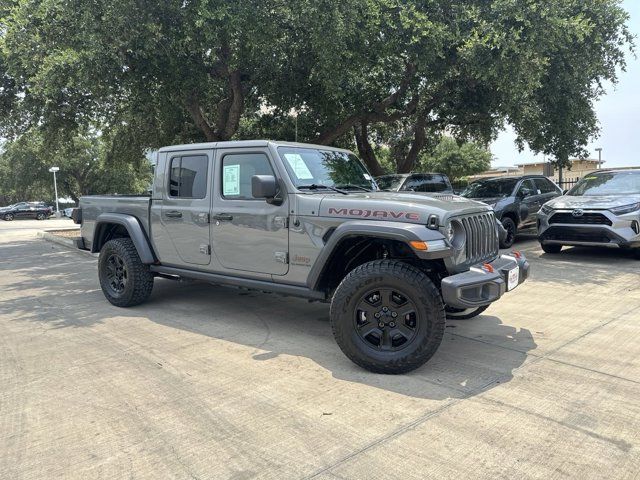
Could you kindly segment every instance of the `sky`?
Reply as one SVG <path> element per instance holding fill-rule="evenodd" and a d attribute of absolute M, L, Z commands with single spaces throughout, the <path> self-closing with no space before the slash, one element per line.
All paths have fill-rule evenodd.
<path fill-rule="evenodd" d="M 627 63 L 627 71 L 619 73 L 619 83 L 609 88 L 606 95 L 599 100 L 596 107 L 601 129 L 600 136 L 587 147 L 590 153 L 590 158 L 598 158 L 596 148 L 601 147 L 604 167 L 640 166 L 640 59 L 628 54 Z M 493 166 L 512 166 L 516 164 L 544 160 L 543 155 L 537 156 L 527 149 L 520 153 L 515 146 L 515 135 L 511 129 L 507 128 L 490 147 L 494 157 Z M 625 0 L 621 3 L 630 14 L 629 27 L 632 33 L 637 36 L 636 41 L 640 53 L 640 2 L 636 0 Z"/>

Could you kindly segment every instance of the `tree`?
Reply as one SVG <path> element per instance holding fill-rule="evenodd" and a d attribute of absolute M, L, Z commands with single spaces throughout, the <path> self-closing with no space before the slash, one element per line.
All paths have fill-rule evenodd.
<path fill-rule="evenodd" d="M 421 171 L 445 173 L 452 181 L 461 179 L 467 176 L 483 172 L 490 168 L 492 156 L 490 152 L 485 148 L 475 143 L 471 143 L 467 142 L 460 145 L 451 137 L 445 136 L 430 155 L 423 155 L 420 159 L 419 167 Z"/>
<path fill-rule="evenodd" d="M 88 132 L 58 144 L 47 143 L 37 132 L 30 132 L 7 144 L 0 157 L 0 190 L 3 194 L 5 203 L 34 200 L 54 200 L 52 176 L 48 169 L 52 166 L 58 166 L 60 170 L 57 175 L 59 197 L 71 197 L 76 203 L 81 195 L 96 194 L 131 194 L 144 193 L 151 181 L 151 165 L 145 158 L 140 158 L 138 162 L 124 161 L 113 157 L 113 145 L 106 143 L 104 138 L 95 132 Z"/>
<path fill-rule="evenodd" d="M 380 138 L 393 137 L 389 145 L 399 173 L 411 171 L 422 154 L 446 132 L 459 139 L 488 143 L 508 121 L 514 126 L 521 144 L 529 143 L 534 151 L 550 151 L 560 159 L 580 151 L 586 140 L 597 132 L 593 103 L 603 92 L 603 83 L 616 80 L 616 68 L 624 68 L 624 54 L 632 40 L 626 25 L 628 16 L 616 0 L 406 0 L 301 0 L 294 2 L 195 0 L 183 2 L 139 2 L 132 0 L 0 0 L 0 80 L 0 133 L 13 138 L 34 127 L 47 136 L 71 135 L 96 124 L 102 132 L 138 153 L 163 144 L 260 136 L 293 139 L 296 122 L 300 140 L 355 147 L 374 174 L 384 170 L 377 157 Z M 292 121 L 291 110 L 299 111 L 297 122 Z M 398 128 L 398 134 L 388 135 L 391 128 Z"/>

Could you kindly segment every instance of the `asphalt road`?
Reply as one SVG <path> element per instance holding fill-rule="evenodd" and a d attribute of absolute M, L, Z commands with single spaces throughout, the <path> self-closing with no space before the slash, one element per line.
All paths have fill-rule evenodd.
<path fill-rule="evenodd" d="M 72 225 L 66 220 L 0 222 L 0 473 L 2 479 L 165 479 L 286 479 L 639 478 L 640 458 L 640 263 L 617 251 L 570 249 L 558 256 L 544 255 L 532 239 L 518 243 L 532 263 L 532 278 L 475 320 L 450 322 L 441 349 L 427 365 L 412 374 L 394 377 L 371 374 L 356 367 L 341 354 L 331 335 L 326 305 L 221 287 L 157 280 L 150 302 L 133 309 L 117 309 L 106 302 L 99 288 L 94 258 L 36 238 L 37 229 Z"/>

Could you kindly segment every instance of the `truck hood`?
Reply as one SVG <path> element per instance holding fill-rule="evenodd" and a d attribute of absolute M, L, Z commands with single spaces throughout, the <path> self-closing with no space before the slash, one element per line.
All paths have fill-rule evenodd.
<path fill-rule="evenodd" d="M 338 194 L 334 195 L 327 195 L 322 199 L 318 211 L 319 216 L 330 217 L 381 220 L 425 224 L 431 214 L 439 215 L 441 221 L 451 216 L 493 210 L 485 204 L 453 195 L 408 193 L 402 192 L 386 192 L 376 191 L 374 192 L 351 193 L 347 196 Z"/>
<path fill-rule="evenodd" d="M 573 209 L 577 208 L 596 209 L 606 209 L 618 207 L 640 202 L 640 195 L 618 195 L 596 196 L 571 196 L 565 195 L 554 199 L 548 202 L 547 205 L 555 209 Z"/>

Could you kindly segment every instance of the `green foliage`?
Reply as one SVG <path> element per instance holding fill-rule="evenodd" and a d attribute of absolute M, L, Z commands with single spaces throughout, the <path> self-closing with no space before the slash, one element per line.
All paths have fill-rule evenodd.
<path fill-rule="evenodd" d="M 355 147 L 375 174 L 391 169 L 401 172 L 412 171 L 422 152 L 431 150 L 445 132 L 460 140 L 488 143 L 508 121 L 516 129 L 519 144 L 562 160 L 584 153 L 584 146 L 599 130 L 593 106 L 607 81 L 614 82 L 633 40 L 627 28 L 628 16 L 617 0 L 407 0 L 300 0 L 295 2 L 248 0 L 196 0 L 185 2 L 141 2 L 133 0 L 0 0 L 0 134 L 13 139 L 37 130 L 46 143 L 61 137 L 72 138 L 97 126 L 123 162 L 136 162 L 145 150 L 172 143 L 259 137 L 293 140 L 297 134 L 298 140 Z M 290 113 L 298 110 L 297 123 Z"/>
<path fill-rule="evenodd" d="M 59 197 L 70 197 L 77 201 L 79 196 L 90 194 L 136 194 L 145 192 L 151 180 L 151 164 L 142 157 L 136 162 L 112 158 L 113 145 L 105 143 L 105 139 L 93 131 L 76 136 L 66 141 L 55 144 L 45 142 L 37 132 L 29 132 L 6 145 L 0 157 L 0 199 L 5 203 L 12 203 L 20 201 L 43 200 L 51 202 L 55 199 L 52 174 L 48 171 L 51 166 L 58 166 L 61 170 L 57 173 L 58 191 Z"/>
<path fill-rule="evenodd" d="M 480 173 L 489 169 L 491 164 L 492 156 L 490 152 L 485 148 L 475 143 L 466 142 L 459 145 L 454 138 L 444 136 L 430 155 L 424 155 L 420 158 L 418 171 L 444 173 L 453 181 L 459 180 L 470 175 Z"/>

